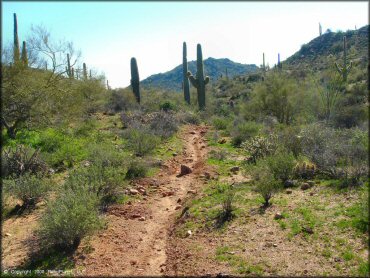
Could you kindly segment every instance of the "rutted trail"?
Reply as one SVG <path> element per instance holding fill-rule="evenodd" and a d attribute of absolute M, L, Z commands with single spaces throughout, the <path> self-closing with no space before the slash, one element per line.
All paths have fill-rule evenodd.
<path fill-rule="evenodd" d="M 144 186 L 148 195 L 143 200 L 128 204 L 111 206 L 107 214 L 108 228 L 91 239 L 91 254 L 77 256 L 76 270 L 81 270 L 81 275 L 125 275 L 129 276 L 136 275 L 144 276 L 151 275 L 162 275 L 166 270 L 166 249 L 169 228 L 175 220 L 175 215 L 184 208 L 183 204 L 187 198 L 191 198 L 202 185 L 199 175 L 205 172 L 205 160 L 207 149 L 204 136 L 207 128 L 203 126 L 187 126 L 180 135 L 184 143 L 184 149 L 182 153 L 166 162 L 159 173 L 153 178 L 138 180 L 137 187 Z M 192 173 L 179 177 L 181 163 L 191 168 Z"/>

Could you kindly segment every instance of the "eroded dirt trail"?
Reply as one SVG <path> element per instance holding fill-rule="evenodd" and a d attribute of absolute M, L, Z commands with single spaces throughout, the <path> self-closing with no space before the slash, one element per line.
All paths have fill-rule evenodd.
<path fill-rule="evenodd" d="M 199 177 L 205 172 L 205 159 L 207 152 L 205 139 L 206 127 L 202 126 L 188 126 L 179 134 L 184 143 L 184 151 L 165 163 L 158 174 L 153 178 L 143 179 L 137 182 L 136 189 L 144 188 L 147 194 L 143 200 L 128 204 L 111 206 L 107 214 L 108 228 L 92 238 L 90 243 L 92 252 L 87 255 L 77 255 L 76 262 L 76 268 L 80 275 L 114 275 L 131 276 L 136 275 L 145 276 L 162 275 L 166 270 L 166 249 L 170 226 L 174 223 L 177 215 L 186 210 L 185 203 L 188 198 L 193 198 L 203 183 Z M 190 166 L 192 173 L 179 177 L 181 164 Z"/>

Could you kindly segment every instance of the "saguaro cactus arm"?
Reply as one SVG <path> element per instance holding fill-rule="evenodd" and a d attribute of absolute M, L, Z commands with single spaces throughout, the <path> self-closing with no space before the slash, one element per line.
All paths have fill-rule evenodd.
<path fill-rule="evenodd" d="M 204 82 L 205 85 L 209 83 L 210 79 L 210 77 L 208 76 L 206 76 Z"/>
<path fill-rule="evenodd" d="M 195 78 L 194 77 L 190 71 L 189 72 L 188 70 L 187 75 L 192 85 L 196 88 L 200 87 L 199 86 L 199 83 L 197 79 Z"/>

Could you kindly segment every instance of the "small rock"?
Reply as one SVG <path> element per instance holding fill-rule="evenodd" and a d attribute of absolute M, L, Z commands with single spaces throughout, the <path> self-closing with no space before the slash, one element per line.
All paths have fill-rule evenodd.
<path fill-rule="evenodd" d="M 335 257 L 334 260 L 336 262 L 340 262 L 342 260 L 338 257 Z"/>
<path fill-rule="evenodd" d="M 181 205 L 177 205 L 175 208 L 175 210 L 177 210 L 181 208 L 182 206 Z"/>
<path fill-rule="evenodd" d="M 274 217 L 275 220 L 282 219 L 285 217 L 280 213 L 276 213 Z"/>
<path fill-rule="evenodd" d="M 277 247 L 278 245 L 277 244 L 273 244 L 273 247 Z"/>
<path fill-rule="evenodd" d="M 191 171 L 190 167 L 187 166 L 183 164 L 180 166 L 180 174 L 177 176 L 181 176 L 186 175 L 192 173 L 192 169 Z"/>
<path fill-rule="evenodd" d="M 176 152 L 171 154 L 173 155 L 171 156 L 175 156 L 174 157 L 178 155 Z"/>
<path fill-rule="evenodd" d="M 177 201 L 177 203 L 181 203 L 182 199 L 180 197 Z"/>
<path fill-rule="evenodd" d="M 226 139 L 224 138 L 218 141 L 219 144 L 223 144 L 226 143 Z"/>
<path fill-rule="evenodd" d="M 286 194 L 292 194 L 292 190 L 288 189 L 287 191 L 286 189 Z"/>
<path fill-rule="evenodd" d="M 188 190 L 187 194 L 188 193 L 193 194 L 196 194 L 196 191 L 194 190 Z"/>
<path fill-rule="evenodd" d="M 191 230 L 188 230 L 187 232 L 187 236 L 191 236 L 192 234 Z"/>
<path fill-rule="evenodd" d="M 287 188 L 296 186 L 296 181 L 292 180 L 289 180 L 289 179 L 284 182 L 284 187 Z"/>
<path fill-rule="evenodd" d="M 139 218 L 142 216 L 139 214 L 134 214 L 130 217 L 133 218 Z"/>
<path fill-rule="evenodd" d="M 235 166 L 231 168 L 230 167 L 230 172 L 235 173 L 237 173 L 240 169 L 240 167 L 239 166 Z"/>
<path fill-rule="evenodd" d="M 310 188 L 311 187 L 308 183 L 304 183 L 301 185 L 301 188 L 302 190 L 306 190 Z"/>
<path fill-rule="evenodd" d="M 88 161 L 87 161 L 83 164 L 84 167 L 88 167 L 92 164 Z"/>
<path fill-rule="evenodd" d="M 315 185 L 315 181 L 310 181 L 312 180 L 306 182 L 311 186 L 311 187 Z"/>
<path fill-rule="evenodd" d="M 210 173 L 206 172 L 204 174 L 205 179 L 209 180 L 211 177 Z"/>
<path fill-rule="evenodd" d="M 307 227 L 302 227 L 302 231 L 308 233 L 309 234 L 313 234 L 314 233 L 312 229 L 313 228 Z"/>
<path fill-rule="evenodd" d="M 190 134 L 194 134 L 193 135 L 197 133 L 193 132 L 195 131 L 191 131 Z"/>
<path fill-rule="evenodd" d="M 314 192 L 310 192 L 310 194 L 308 195 L 313 196 L 314 194 Z"/>
<path fill-rule="evenodd" d="M 143 216 L 138 219 L 140 221 L 145 221 L 147 219 Z"/>
<path fill-rule="evenodd" d="M 130 263 L 132 265 L 136 265 L 137 263 L 137 261 L 133 260 L 131 260 Z"/>
<path fill-rule="evenodd" d="M 5 236 L 9 237 L 12 236 L 10 233 L 5 233 Z"/>
<path fill-rule="evenodd" d="M 132 195 L 136 195 L 140 192 L 138 190 L 134 189 L 129 189 L 129 193 Z"/>

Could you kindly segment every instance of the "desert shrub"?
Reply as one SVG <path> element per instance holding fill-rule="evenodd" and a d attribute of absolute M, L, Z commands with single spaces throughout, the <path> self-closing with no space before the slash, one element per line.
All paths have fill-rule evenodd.
<path fill-rule="evenodd" d="M 225 130 L 227 127 L 229 123 L 228 119 L 223 117 L 213 117 L 212 121 L 212 125 L 214 126 L 216 130 Z"/>
<path fill-rule="evenodd" d="M 301 131 L 302 149 L 302 153 L 306 156 L 315 164 L 316 164 L 320 172 L 332 178 L 347 179 L 357 176 L 353 181 L 359 180 L 363 176 L 365 175 L 364 166 L 367 162 L 368 144 L 366 137 L 366 132 L 360 130 L 356 128 L 352 129 L 336 130 L 319 124 L 315 124 L 306 127 Z"/>
<path fill-rule="evenodd" d="M 137 160 L 132 160 L 129 165 L 126 173 L 125 178 L 130 180 L 133 179 L 141 178 L 146 176 L 148 171 L 148 167 L 144 162 Z"/>
<path fill-rule="evenodd" d="M 228 152 L 224 149 L 220 149 L 222 150 L 211 150 L 209 154 L 209 157 L 212 159 L 220 160 L 221 161 L 226 159 L 228 154 Z"/>
<path fill-rule="evenodd" d="M 143 126 L 144 122 L 144 112 L 141 110 L 132 110 L 134 111 L 130 111 L 122 112 L 120 116 L 124 128 L 140 128 Z"/>
<path fill-rule="evenodd" d="M 267 137 L 260 136 L 256 136 L 247 141 L 243 142 L 240 146 L 246 151 L 248 155 L 247 162 L 251 163 L 256 164 L 256 163 L 258 159 L 266 157 L 266 156 L 274 154 L 277 148 L 277 136 L 273 134 L 272 134 Z"/>
<path fill-rule="evenodd" d="M 13 148 L 11 147 L 4 148 L 2 152 L 2 177 L 13 176 L 18 177 L 26 173 L 37 174 L 35 173 L 44 174 L 48 172 L 48 168 L 45 162 L 41 159 L 39 149 L 35 150 L 29 147 L 23 145 L 19 145 Z"/>
<path fill-rule="evenodd" d="M 174 111 L 177 110 L 176 106 L 173 102 L 167 101 L 160 103 L 159 107 L 161 111 L 162 110 L 166 112 L 170 111 Z"/>
<path fill-rule="evenodd" d="M 65 189 L 61 191 L 56 199 L 48 203 L 47 209 L 41 220 L 40 227 L 38 232 L 42 240 L 42 244 L 44 248 L 53 247 L 61 249 L 66 249 L 77 248 L 82 238 L 93 233 L 96 230 L 102 227 L 102 221 L 99 216 L 98 209 L 99 200 L 95 193 L 87 191 L 82 187 L 75 190 L 69 189 Z"/>
<path fill-rule="evenodd" d="M 159 144 L 160 140 L 156 135 L 151 134 L 149 130 L 143 129 L 139 129 L 131 128 L 125 131 L 124 137 L 128 139 L 127 146 L 138 156 L 143 156 L 148 154 L 152 152 L 158 144 Z"/>
<path fill-rule="evenodd" d="M 311 162 L 303 160 L 304 159 L 299 158 L 299 160 L 294 167 L 293 172 L 293 176 L 300 179 L 311 179 L 315 176 L 316 172 L 316 165 Z"/>
<path fill-rule="evenodd" d="M 218 216 L 218 220 L 219 224 L 221 224 L 226 221 L 230 220 L 233 216 L 233 212 L 235 209 L 234 205 L 233 207 L 233 202 L 235 198 L 235 190 L 230 186 L 226 187 L 228 188 L 224 188 L 223 193 L 221 200 L 221 210 Z"/>
<path fill-rule="evenodd" d="M 261 126 L 255 122 L 242 122 L 237 124 L 232 128 L 230 133 L 232 137 L 232 142 L 233 146 L 238 147 L 242 144 L 242 142 L 246 141 L 255 136 L 260 132 Z"/>
<path fill-rule="evenodd" d="M 275 179 L 284 182 L 291 178 L 293 173 L 293 169 L 295 165 L 295 161 L 294 156 L 290 153 L 284 150 L 282 150 L 273 155 L 266 158 L 268 166 L 273 175 Z"/>
<path fill-rule="evenodd" d="M 292 153 L 296 159 L 299 155 L 300 155 L 302 151 L 301 138 L 299 135 L 301 129 L 297 126 L 286 126 L 279 134 L 279 141 L 288 151 L 292 152 Z"/>
<path fill-rule="evenodd" d="M 38 145 L 44 152 L 54 152 L 62 146 L 64 141 L 66 140 L 65 136 L 62 132 L 52 128 L 47 128 L 40 133 L 40 141 Z"/>
<path fill-rule="evenodd" d="M 177 115 L 177 117 L 180 123 L 187 124 L 200 124 L 201 120 L 198 114 L 196 113 L 190 112 L 186 111 L 188 112 L 179 112 Z"/>
<path fill-rule="evenodd" d="M 65 183 L 64 186 L 66 189 L 70 189 L 74 191 L 79 191 L 82 187 L 86 191 L 92 193 L 96 195 L 100 203 L 100 208 L 105 209 L 108 204 L 114 202 L 119 195 L 122 191 L 122 186 L 124 182 L 124 171 L 113 167 L 105 166 L 101 164 L 93 164 L 88 167 L 80 168 L 75 170 L 70 174 Z"/>
<path fill-rule="evenodd" d="M 117 150 L 117 149 L 110 145 L 106 144 L 93 144 L 95 143 L 88 145 L 88 153 L 87 160 L 91 162 L 96 165 L 108 166 L 115 167 L 121 167 L 125 165 L 124 161 L 126 160 L 126 159 L 123 154 L 118 151 Z"/>
<path fill-rule="evenodd" d="M 105 109 L 109 112 L 118 113 L 116 112 L 125 111 L 138 107 L 138 105 L 133 94 L 129 90 L 125 90 L 119 89 L 117 90 L 112 90 L 109 98 L 106 104 L 105 105 Z"/>
<path fill-rule="evenodd" d="M 174 134 L 178 129 L 178 123 L 173 113 L 169 113 L 162 111 L 157 113 L 153 113 L 153 116 L 150 121 L 150 129 L 153 134 L 162 138 L 168 138 Z"/>
<path fill-rule="evenodd" d="M 22 200 L 22 208 L 30 208 L 34 207 L 37 203 L 45 197 L 50 186 L 46 180 L 39 176 L 34 175 L 29 173 L 26 173 L 14 179 L 9 179 L 3 180 L 4 191 L 9 195 L 13 196 L 18 199 Z"/>
<path fill-rule="evenodd" d="M 282 187 L 282 183 L 278 180 L 276 180 L 266 161 L 260 161 L 254 168 L 252 172 L 253 179 L 253 183 L 255 186 L 255 191 L 259 193 L 263 198 L 264 200 L 264 204 L 263 202 L 264 207 L 268 207 L 270 204 L 269 202 L 275 193 L 279 191 Z"/>

